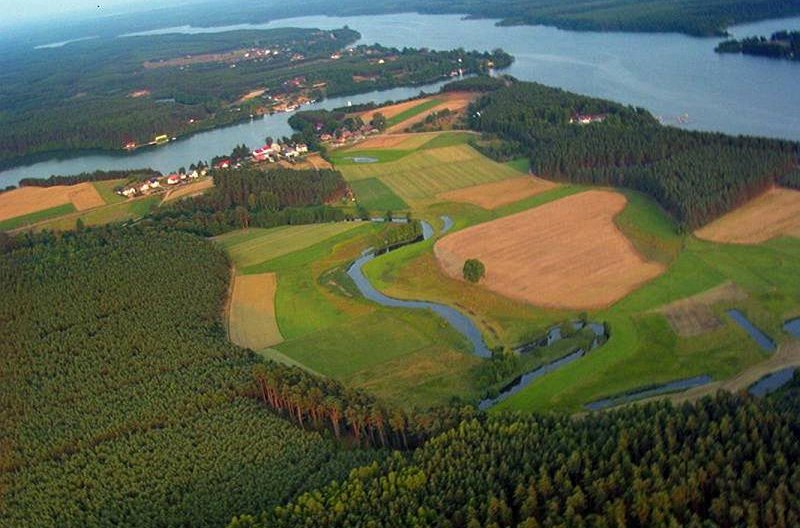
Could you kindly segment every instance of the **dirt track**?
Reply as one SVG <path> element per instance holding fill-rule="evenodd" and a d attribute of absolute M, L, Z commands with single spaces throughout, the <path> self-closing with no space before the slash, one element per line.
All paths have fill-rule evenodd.
<path fill-rule="evenodd" d="M 436 244 L 435 253 L 444 271 L 452 277 L 461 279 L 463 263 L 468 258 L 479 258 L 486 266 L 485 287 L 503 295 L 541 306 L 577 309 L 606 307 L 664 271 L 662 264 L 645 261 L 634 249 L 630 242 L 614 224 L 613 217 L 624 209 L 627 201 L 623 195 L 609 191 L 588 191 L 558 200 L 527 211 L 475 226 L 445 237 Z"/>
<path fill-rule="evenodd" d="M 773 188 L 754 200 L 720 218 L 695 232 L 699 238 L 722 243 L 757 244 L 782 235 L 800 237 L 800 191 L 781 188 Z"/>

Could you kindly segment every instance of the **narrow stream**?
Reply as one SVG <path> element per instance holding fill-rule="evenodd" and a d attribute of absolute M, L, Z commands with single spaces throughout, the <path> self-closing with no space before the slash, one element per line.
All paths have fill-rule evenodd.
<path fill-rule="evenodd" d="M 615 396 L 594 401 L 583 406 L 588 410 L 593 411 L 601 410 L 627 403 L 636 401 L 659 395 L 675 392 L 680 392 L 710 383 L 712 380 L 711 376 L 704 375 L 694 377 L 676 380 L 664 384 L 646 387 Z"/>

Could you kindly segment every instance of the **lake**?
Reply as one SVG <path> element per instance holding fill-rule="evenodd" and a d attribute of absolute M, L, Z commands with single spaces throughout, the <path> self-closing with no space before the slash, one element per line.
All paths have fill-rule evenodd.
<path fill-rule="evenodd" d="M 362 33 L 362 42 L 404 47 L 490 49 L 501 47 L 515 56 L 516 62 L 506 71 L 517 77 L 646 108 L 662 119 L 664 123 L 677 125 L 679 117 L 689 115 L 683 126 L 694 129 L 719 131 L 734 134 L 751 134 L 800 140 L 800 63 L 737 55 L 718 55 L 713 50 L 720 39 L 703 39 L 674 34 L 571 32 L 543 26 L 497 27 L 492 20 L 466 20 L 454 15 L 401 14 L 351 17 L 307 17 L 280 20 L 266 24 L 230 26 L 222 28 L 168 28 L 148 33 L 208 32 L 247 28 L 302 27 L 336 28 L 347 25 Z M 244 143 L 251 147 L 260 145 L 265 137 L 289 135 L 288 114 L 276 115 L 200 134 L 157 149 L 117 155 L 99 154 L 41 162 L 0 172 L 0 185 L 15 184 L 22 177 L 46 177 L 52 174 L 69 174 L 100 169 L 147 167 L 169 172 L 198 160 L 229 152 L 237 144 Z M 417 87 L 332 99 L 308 108 L 331 108 L 353 102 L 395 100 L 415 95 L 421 90 Z M 737 36 L 768 34 L 779 29 L 800 27 L 800 17 L 738 26 L 730 30 Z M 425 88 L 432 92 L 437 84 Z"/>

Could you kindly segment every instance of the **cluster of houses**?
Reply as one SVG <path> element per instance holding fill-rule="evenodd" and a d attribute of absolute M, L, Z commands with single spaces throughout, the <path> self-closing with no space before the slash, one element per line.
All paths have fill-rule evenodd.
<path fill-rule="evenodd" d="M 335 134 L 324 133 L 319 136 L 320 141 L 330 144 L 333 147 L 340 147 L 349 144 L 358 142 L 363 140 L 368 136 L 380 133 L 380 130 L 368 124 L 365 124 L 355 131 L 351 131 L 345 128 L 338 129 Z"/>
<path fill-rule="evenodd" d="M 146 180 L 120 189 L 115 192 L 120 195 L 128 198 L 137 196 L 146 195 L 161 191 L 165 188 L 192 181 L 207 175 L 207 169 L 195 170 L 188 173 L 173 173 L 166 176 L 156 177 L 150 178 Z"/>
<path fill-rule="evenodd" d="M 600 123 L 606 120 L 607 114 L 576 114 L 570 118 L 570 124 L 588 125 L 594 123 Z"/>
<path fill-rule="evenodd" d="M 308 145 L 300 143 L 293 145 L 283 145 L 274 141 L 272 144 L 266 144 L 252 152 L 252 160 L 255 162 L 264 162 L 273 163 L 282 159 L 293 160 L 300 156 L 308 153 Z"/>

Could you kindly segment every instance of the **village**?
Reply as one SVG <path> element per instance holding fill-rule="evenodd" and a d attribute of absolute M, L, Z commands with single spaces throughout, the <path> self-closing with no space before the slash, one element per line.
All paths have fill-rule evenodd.
<path fill-rule="evenodd" d="M 204 162 L 190 165 L 189 171 L 182 167 L 177 171 L 163 176 L 149 178 L 143 181 L 129 184 L 116 190 L 116 194 L 129 198 L 144 196 L 165 192 L 178 186 L 188 184 L 209 176 L 209 166 L 215 170 L 224 170 L 232 168 L 240 168 L 245 164 L 269 164 L 278 163 L 293 164 L 309 153 L 308 145 L 301 143 L 283 143 L 272 141 L 252 151 L 247 150 L 246 155 L 238 150 L 245 147 L 237 147 L 232 155 L 213 158 L 211 166 Z"/>

